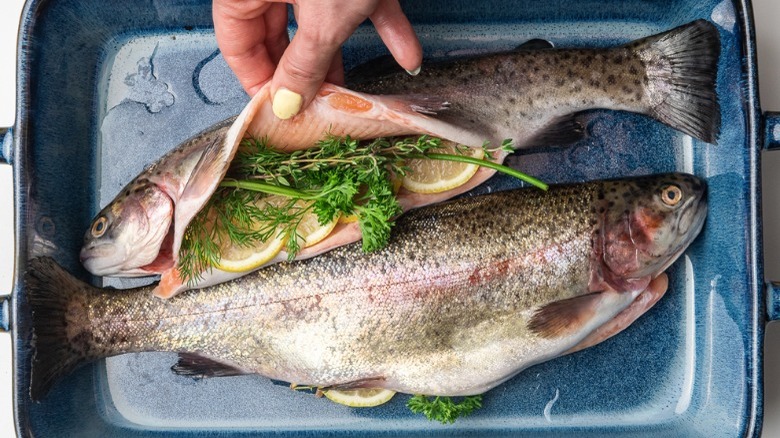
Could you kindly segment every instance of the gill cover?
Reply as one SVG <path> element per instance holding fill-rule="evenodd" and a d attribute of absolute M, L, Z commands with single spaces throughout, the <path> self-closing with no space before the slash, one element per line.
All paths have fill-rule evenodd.
<path fill-rule="evenodd" d="M 80 257 L 83 264 L 90 273 L 101 276 L 110 275 L 136 276 L 151 275 L 141 267 L 154 262 L 160 254 L 162 245 L 169 231 L 173 214 L 173 204 L 168 195 L 153 183 L 148 183 L 128 188 L 110 204 L 103 209 L 96 217 L 85 234 Z"/>
<path fill-rule="evenodd" d="M 665 174 L 626 181 L 615 181 L 604 185 L 604 191 L 599 194 L 605 211 L 600 232 L 601 266 L 603 279 L 617 290 L 644 290 L 652 278 L 656 277 L 675 261 L 701 230 L 707 213 L 706 184 L 699 178 L 685 174 Z"/>

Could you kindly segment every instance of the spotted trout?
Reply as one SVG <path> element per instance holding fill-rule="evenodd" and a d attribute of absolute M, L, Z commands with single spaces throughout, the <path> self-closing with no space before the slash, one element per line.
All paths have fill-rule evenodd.
<path fill-rule="evenodd" d="M 159 301 L 149 293 L 152 286 L 123 291 L 102 290 L 80 282 L 46 258 L 31 259 L 26 275 L 26 293 L 32 310 L 33 348 L 31 396 L 38 400 L 57 379 L 82 363 L 129 352 L 168 351 L 181 353 L 175 372 L 201 376 L 221 376 L 252 373 L 298 384 L 326 388 L 385 388 L 406 393 L 434 395 L 464 395 L 484 393 L 531 365 L 598 343 L 625 328 L 656 302 L 667 290 L 666 268 L 683 253 L 702 228 L 707 210 L 705 182 L 687 174 L 669 174 L 628 179 L 555 186 L 547 192 L 523 189 L 461 199 L 418 209 L 400 218 L 388 248 L 365 255 L 357 242 L 308 260 L 281 263 L 222 284 Z"/>
<path fill-rule="evenodd" d="M 425 63 L 419 76 L 387 73 L 382 62 L 359 68 L 350 76 L 353 90 L 325 84 L 311 105 L 298 116 L 282 121 L 273 116 L 268 87 L 261 89 L 236 119 L 225 122 L 197 135 L 137 177 L 97 215 L 85 235 L 81 258 L 86 269 L 95 275 L 114 276 L 164 275 L 156 293 L 166 298 L 186 288 L 176 271 L 177 256 L 186 226 L 213 193 L 228 168 L 242 137 L 267 138 L 268 143 L 288 150 L 310 147 L 328 133 L 360 139 L 419 134 L 426 134 L 469 146 L 482 146 L 486 140 L 497 146 L 505 139 L 512 139 L 516 148 L 572 143 L 586 134 L 585 126 L 578 116 L 582 111 L 598 108 L 630 111 L 647 115 L 699 139 L 714 143 L 719 133 L 720 113 L 715 87 L 720 46 L 718 29 L 709 22 L 700 20 L 654 36 L 609 49 L 563 49 L 541 48 L 536 42 L 508 52 Z M 437 194 L 416 194 L 401 189 L 397 198 L 404 211 L 451 198 L 472 189 L 492 176 L 495 170 L 482 167 L 465 185 Z M 362 238 L 358 223 L 342 225 L 323 241 L 298 253 L 296 259 L 306 259 Z M 205 273 L 198 287 L 229 280 L 237 275 L 215 270 Z M 283 251 L 269 265 L 288 259 L 288 254 Z M 500 162 L 507 156 L 502 150 L 494 158 Z"/>

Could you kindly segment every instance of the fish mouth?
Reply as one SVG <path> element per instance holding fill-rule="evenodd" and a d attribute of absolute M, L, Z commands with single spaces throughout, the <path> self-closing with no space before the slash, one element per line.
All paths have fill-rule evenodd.
<path fill-rule="evenodd" d="M 107 243 L 96 245 L 91 245 L 83 247 L 79 253 L 79 259 L 86 270 L 91 274 L 103 277 L 120 275 L 125 276 L 131 276 L 140 275 L 137 269 L 127 271 L 124 267 L 124 256 L 119 251 L 116 245 Z"/>
<path fill-rule="evenodd" d="M 100 244 L 87 246 L 82 248 L 79 255 L 80 260 L 85 269 L 94 275 L 100 276 L 115 275 L 122 272 L 121 264 L 122 258 L 118 252 L 116 245 L 110 244 Z"/>
<path fill-rule="evenodd" d="M 105 244 L 85 246 L 81 250 L 79 256 L 81 262 L 85 269 L 92 274 L 98 276 L 137 277 L 144 277 L 159 274 L 159 272 L 144 269 L 144 266 L 136 267 L 127 267 L 128 261 L 125 254 L 121 253 L 116 244 Z"/>

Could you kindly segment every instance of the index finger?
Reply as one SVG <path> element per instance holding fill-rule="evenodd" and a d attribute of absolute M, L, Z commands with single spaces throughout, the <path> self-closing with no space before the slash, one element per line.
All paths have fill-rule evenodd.
<path fill-rule="evenodd" d="M 261 0 L 247 1 L 223 0 L 214 0 L 212 11 L 217 42 L 223 57 L 246 91 L 252 95 L 267 81 L 273 76 L 277 62 L 287 45 L 287 11 L 285 3 Z"/>

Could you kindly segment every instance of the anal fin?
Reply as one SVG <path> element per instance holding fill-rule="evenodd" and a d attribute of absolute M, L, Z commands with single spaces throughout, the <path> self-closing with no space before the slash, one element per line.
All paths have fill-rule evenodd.
<path fill-rule="evenodd" d="M 380 388 L 386 379 L 384 376 L 379 376 L 377 377 L 373 377 L 355 380 L 356 381 L 342 383 L 329 386 L 321 388 L 322 391 L 331 390 L 348 390 L 364 388 Z"/>
<path fill-rule="evenodd" d="M 198 354 L 190 353 L 180 353 L 177 363 L 171 367 L 171 370 L 178 375 L 187 376 L 194 378 L 224 377 L 242 375 L 248 374 L 248 373 L 235 367 Z"/>

